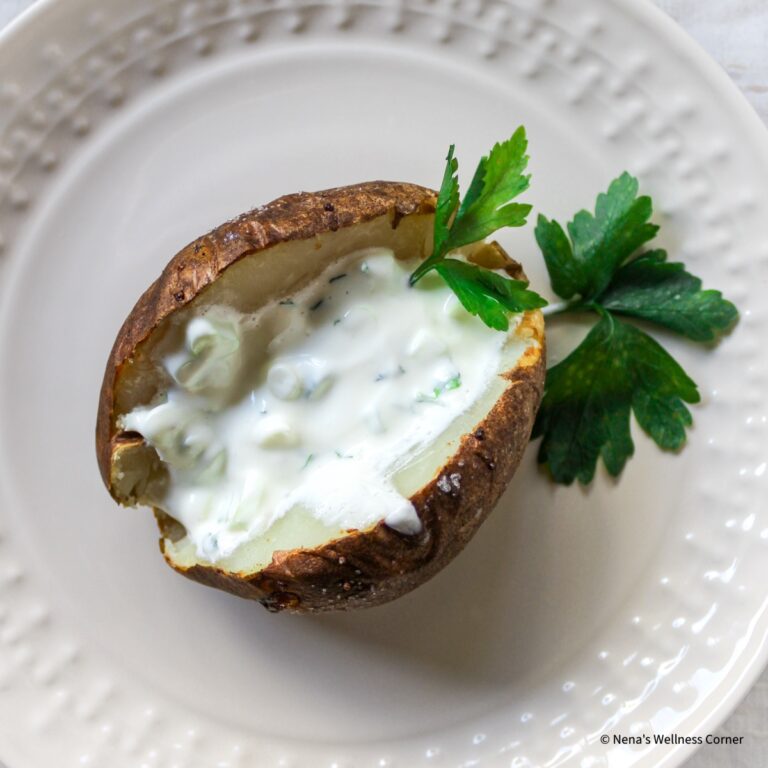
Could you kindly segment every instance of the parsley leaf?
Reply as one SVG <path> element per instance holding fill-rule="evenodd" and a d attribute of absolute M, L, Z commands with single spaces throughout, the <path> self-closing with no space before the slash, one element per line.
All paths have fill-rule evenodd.
<path fill-rule="evenodd" d="M 434 254 L 445 254 L 450 232 L 450 221 L 459 206 L 459 183 L 457 174 L 458 168 L 458 161 L 454 157 L 455 145 L 451 145 L 446 160 L 446 166 L 436 208 L 434 230 Z"/>
<path fill-rule="evenodd" d="M 558 223 L 541 216 L 535 234 L 545 259 L 554 291 L 567 302 L 550 307 L 549 314 L 573 312 L 596 312 L 600 318 L 581 345 L 571 355 L 548 371 L 543 401 L 534 428 L 534 436 L 542 437 L 538 461 L 548 465 L 555 480 L 570 485 L 575 479 L 585 484 L 591 483 L 600 457 L 612 475 L 618 475 L 635 450 L 629 431 L 630 413 L 663 450 L 678 450 L 684 445 L 692 417 L 686 405 L 700 401 L 696 385 L 670 355 L 646 333 L 619 319 L 619 315 L 643 320 L 700 342 L 712 342 L 734 325 L 738 318 L 737 308 L 718 291 L 702 290 L 702 280 L 687 272 L 683 264 L 667 262 L 667 252 L 658 249 L 635 256 L 637 251 L 657 234 L 659 227 L 649 223 L 653 208 L 651 198 L 639 196 L 638 181 L 626 173 L 611 184 L 607 193 L 599 195 L 594 215 L 582 210 L 568 226 L 568 235 Z"/>
<path fill-rule="evenodd" d="M 496 144 L 488 155 L 480 160 L 467 193 L 461 202 L 457 175 L 458 165 L 452 144 L 446 159 L 446 166 L 436 207 L 433 252 L 410 276 L 412 286 L 433 269 L 437 271 L 456 294 L 464 307 L 492 328 L 503 331 L 509 330 L 508 314 L 546 306 L 546 301 L 527 289 L 527 282 L 507 279 L 493 271 L 455 259 L 446 259 L 450 252 L 483 240 L 501 228 L 524 226 L 532 206 L 511 202 L 530 186 L 530 176 L 525 174 L 529 158 L 527 154 L 528 143 L 525 129 L 520 127 L 508 141 Z"/>
<path fill-rule="evenodd" d="M 502 331 L 509 331 L 509 314 L 522 312 L 540 308 L 546 305 L 546 301 L 536 293 L 527 289 L 527 282 L 505 278 L 497 273 L 457 259 L 444 259 L 436 265 L 435 269 L 443 278 L 465 308 L 470 314 L 481 317 L 489 327 Z"/>
<path fill-rule="evenodd" d="M 530 205 L 510 202 L 530 187 L 530 175 L 524 175 L 529 159 L 527 152 L 528 143 L 525 129 L 520 127 L 508 141 L 496 144 L 488 155 L 480 160 L 469 188 L 460 206 L 450 231 L 447 246 L 448 251 L 480 241 L 502 228 L 524 226 L 532 209 Z"/>
<path fill-rule="evenodd" d="M 577 296 L 586 301 L 592 300 L 606 289 L 616 269 L 644 244 L 655 237 L 659 228 L 649 222 L 653 210 L 651 198 L 644 196 L 638 198 L 639 182 L 627 172 L 610 184 L 608 192 L 598 196 L 594 215 L 586 211 L 580 211 L 568 225 L 569 240 L 559 223 L 540 215 L 536 231 L 536 239 L 543 253 L 553 288 L 558 295 L 566 300 Z"/>
<path fill-rule="evenodd" d="M 667 253 L 661 250 L 646 253 L 618 270 L 606 291 L 597 299 L 600 305 L 613 312 L 642 319 L 676 332 L 696 342 L 711 342 L 732 327 L 738 317 L 738 311 L 732 303 L 723 298 L 719 291 L 702 289 L 702 281 L 686 271 L 683 264 L 667 262 Z"/>
<path fill-rule="evenodd" d="M 585 485 L 592 481 L 599 456 L 613 476 L 619 475 L 634 451 L 630 430 L 630 411 L 634 413 L 640 425 L 663 450 L 678 450 L 686 441 L 686 429 L 693 421 L 685 403 L 696 403 L 700 399 L 696 385 L 679 365 L 660 345 L 644 332 L 605 313 L 578 348 L 548 372 L 546 395 L 536 421 L 533 436 L 543 438 L 539 451 L 539 462 L 548 464 L 554 479 L 559 483 L 570 484 L 576 479 Z"/>

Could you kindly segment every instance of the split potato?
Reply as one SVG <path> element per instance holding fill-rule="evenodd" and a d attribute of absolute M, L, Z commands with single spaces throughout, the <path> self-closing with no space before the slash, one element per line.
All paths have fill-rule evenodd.
<path fill-rule="evenodd" d="M 136 304 L 120 329 L 106 367 L 98 410 L 96 448 L 102 479 L 113 498 L 123 506 L 153 506 L 160 533 L 160 548 L 169 566 L 191 579 L 260 602 L 271 611 L 315 612 L 373 606 L 399 597 L 425 582 L 453 559 L 474 535 L 512 478 L 528 442 L 542 394 L 545 375 L 544 319 L 539 311 L 526 312 L 511 328 L 498 367 L 480 398 L 457 417 L 435 443 L 408 460 L 397 472 L 397 488 L 412 504 L 420 522 L 420 531 L 404 533 L 380 521 L 365 530 L 336 530 L 305 515 L 287 516 L 261 537 L 246 543 L 230 556 L 214 562 L 204 559 L 191 543 L 185 526 L 163 509 L 162 499 L 170 477 L 157 451 L 140 432 L 125 429 L 121 416 L 161 398 L 173 382 L 159 360 L 185 324 L 211 307 L 224 306 L 246 313 L 291 295 L 345 255 L 372 246 L 391 249 L 397 259 L 426 258 L 431 248 L 436 196 L 433 191 L 407 183 L 373 182 L 318 192 L 287 195 L 223 225 L 180 250 Z M 509 258 L 496 243 L 480 243 L 463 251 L 468 260 L 524 278 L 521 266 Z"/>

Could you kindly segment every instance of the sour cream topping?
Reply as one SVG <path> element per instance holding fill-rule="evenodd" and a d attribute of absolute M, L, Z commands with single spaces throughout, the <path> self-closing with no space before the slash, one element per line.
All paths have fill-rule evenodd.
<path fill-rule="evenodd" d="M 398 492 L 392 480 L 397 471 L 437 439 L 457 417 L 479 399 L 498 366 L 505 335 L 491 330 L 463 309 L 452 292 L 439 280 L 425 280 L 414 289 L 407 282 L 415 263 L 398 260 L 389 249 L 367 249 L 335 263 L 304 289 L 249 316 L 219 305 L 188 321 L 179 348 L 161 361 L 175 382 L 161 399 L 122 416 L 121 428 L 140 433 L 168 467 L 169 481 L 158 505 L 183 524 L 201 559 L 214 562 L 232 554 L 241 545 L 267 533 L 274 523 L 296 508 L 341 531 L 364 530 L 381 521 L 404 534 L 418 534 L 421 523 L 411 503 Z"/>

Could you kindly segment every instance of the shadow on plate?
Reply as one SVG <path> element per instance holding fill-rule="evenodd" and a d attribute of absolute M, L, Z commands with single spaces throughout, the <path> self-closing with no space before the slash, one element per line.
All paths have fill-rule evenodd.
<path fill-rule="evenodd" d="M 266 646 L 271 658 L 308 653 L 336 658 L 340 651 L 352 667 L 375 656 L 382 663 L 417 667 L 425 673 L 475 684 L 512 682 L 544 671 L 569 655 L 596 627 L 582 607 L 594 603 L 593 594 L 604 575 L 601 564 L 610 545 L 610 531 L 595 538 L 593 529 L 588 551 L 574 559 L 569 541 L 577 521 L 557 496 L 558 489 L 543 480 L 530 458 L 474 540 L 451 564 L 428 583 L 400 599 L 377 608 L 355 612 L 312 616 L 266 615 L 238 619 L 256 622 L 260 645 Z M 582 505 L 587 502 L 587 492 L 570 489 Z M 589 568 L 582 567 L 584 554 L 589 557 Z"/>

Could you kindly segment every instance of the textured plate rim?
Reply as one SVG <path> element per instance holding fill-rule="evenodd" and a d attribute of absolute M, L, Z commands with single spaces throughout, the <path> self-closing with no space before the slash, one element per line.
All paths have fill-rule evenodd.
<path fill-rule="evenodd" d="M 768 162 L 768 129 L 746 97 L 726 72 L 701 45 L 651 0 L 609 0 L 615 5 L 622 8 L 625 13 L 643 18 L 653 28 L 665 37 L 665 45 L 679 50 L 699 73 L 715 87 L 718 93 L 734 111 L 736 120 L 749 130 L 754 148 L 760 148 L 764 161 Z M 732 682 L 727 694 L 716 707 L 703 714 L 687 735 L 700 736 L 711 733 L 724 724 L 748 695 L 759 679 L 768 668 L 768 642 L 765 638 L 740 675 Z M 676 745 L 659 761 L 658 768 L 678 768 L 698 750 L 700 745 Z"/>

